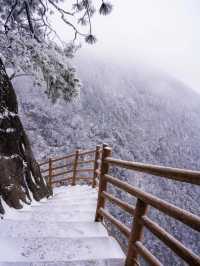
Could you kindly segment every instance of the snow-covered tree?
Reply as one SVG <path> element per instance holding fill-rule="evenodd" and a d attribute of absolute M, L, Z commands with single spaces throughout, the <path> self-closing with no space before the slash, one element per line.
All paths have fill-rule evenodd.
<path fill-rule="evenodd" d="M 0 196 L 11 206 L 17 208 L 22 208 L 21 201 L 28 203 L 31 199 L 30 190 L 37 201 L 45 196 L 49 196 L 51 192 L 41 175 L 38 165 L 34 158 L 27 136 L 24 130 L 18 114 L 18 108 L 17 99 L 12 85 L 11 80 L 22 75 L 32 75 L 35 82 L 42 87 L 53 101 L 60 97 L 69 102 L 79 94 L 80 83 L 76 75 L 75 69 L 70 65 L 69 60 L 74 54 L 77 48 L 76 41 L 78 37 L 84 38 L 86 42 L 92 44 L 96 42 L 96 38 L 93 34 L 91 20 L 95 12 L 94 0 L 72 0 L 70 7 L 64 8 L 64 0 L 0 0 L 0 109 Z M 50 17 L 56 13 L 60 16 L 64 25 L 72 29 L 74 33 L 73 41 L 67 44 L 63 42 L 50 22 Z M 103 15 L 109 14 L 112 9 L 112 5 L 108 2 L 101 1 L 99 7 L 99 13 Z M 6 72 L 6 68 L 13 70 L 9 78 Z M 83 33 L 81 26 L 88 26 Z M 4 211 L 0 201 L 0 213 Z"/>
<path fill-rule="evenodd" d="M 13 73 L 10 78 L 12 79 L 24 74 L 33 75 L 36 82 L 44 88 L 50 97 L 54 100 L 59 97 L 63 97 L 68 102 L 78 95 L 80 86 L 79 80 L 76 76 L 74 68 L 69 63 L 68 59 L 72 57 L 77 48 L 75 42 L 78 37 L 84 38 L 86 42 L 91 44 L 95 42 L 96 38 L 92 33 L 92 28 L 91 19 L 95 12 L 94 1 L 89 0 L 75 1 L 71 1 L 71 6 L 68 11 L 63 8 L 62 0 L 9 0 L 11 1 L 1 0 L 0 15 L 0 54 L 5 66 L 13 69 Z M 56 32 L 53 26 L 49 21 L 52 15 L 57 18 L 60 17 L 63 22 L 63 26 L 67 26 L 73 30 L 74 34 L 74 38 L 72 42 L 66 44 Z M 113 8 L 110 3 L 102 1 L 98 12 L 103 15 L 109 14 Z M 84 33 L 81 30 L 82 26 L 88 26 Z"/>

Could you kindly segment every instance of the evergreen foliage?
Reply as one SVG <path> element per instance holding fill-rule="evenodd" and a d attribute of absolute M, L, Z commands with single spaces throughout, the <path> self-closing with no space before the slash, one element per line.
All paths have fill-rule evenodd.
<path fill-rule="evenodd" d="M 70 65 L 69 60 L 74 54 L 78 47 L 75 41 L 78 37 L 82 37 L 87 43 L 92 44 L 96 42 L 97 38 L 93 35 L 92 30 L 91 18 L 96 11 L 94 4 L 95 1 L 89 0 L 82 0 L 72 1 L 70 10 L 63 9 L 63 0 L 7 0 L 0 0 L 1 7 L 0 8 L 0 55 L 6 67 L 12 68 L 13 72 L 9 79 L 13 79 L 22 75 L 30 75 L 34 76 L 35 83 L 45 89 L 46 92 L 54 103 L 59 96 L 67 102 L 73 100 L 79 93 L 80 83 L 76 75 L 75 69 Z M 73 29 L 74 33 L 74 38 L 72 42 L 66 44 L 62 41 L 49 21 L 50 17 L 55 14 L 59 15 L 65 25 Z M 112 5 L 108 2 L 103 1 L 98 8 L 100 14 L 105 15 L 109 14 L 112 9 Z M 81 31 L 81 26 L 88 26 L 85 33 Z"/>

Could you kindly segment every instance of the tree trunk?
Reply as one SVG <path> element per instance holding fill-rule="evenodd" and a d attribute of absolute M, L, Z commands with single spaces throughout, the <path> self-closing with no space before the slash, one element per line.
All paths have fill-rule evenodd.
<path fill-rule="evenodd" d="M 31 197 L 30 192 L 32 193 L 33 197 L 37 201 L 44 197 L 51 196 L 52 192 L 41 175 L 40 169 L 38 164 L 34 158 L 28 138 L 24 130 L 18 114 L 18 107 L 17 98 L 15 92 L 4 67 L 2 60 L 0 58 L 0 213 L 4 214 L 4 210 L 1 201 L 2 197 L 8 205 L 15 208 L 22 208 L 22 202 L 29 204 L 31 203 Z"/>

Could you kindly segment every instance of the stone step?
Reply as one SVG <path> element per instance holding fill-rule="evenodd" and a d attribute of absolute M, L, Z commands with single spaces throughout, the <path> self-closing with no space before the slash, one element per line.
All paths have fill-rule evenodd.
<path fill-rule="evenodd" d="M 6 220 L 2 220 L 0 223 L 0 238 L 16 238 L 21 237 L 21 238 L 44 237 L 74 238 L 89 237 L 104 237 L 108 236 L 107 230 L 105 228 L 101 223 L 97 222 L 96 223 L 92 222 L 61 222 L 53 221 L 55 222 L 33 221 L 35 220 L 30 221 L 26 221 Z"/>
<path fill-rule="evenodd" d="M 95 204 L 97 203 L 97 200 L 96 199 L 84 198 L 86 199 L 79 200 L 75 199 L 66 201 L 67 200 L 57 200 L 53 201 L 53 200 L 51 201 L 49 200 L 45 202 L 40 202 L 36 204 L 32 205 L 33 206 L 62 206 L 75 205 L 73 204 L 78 205 Z"/>
<path fill-rule="evenodd" d="M 52 204 L 51 208 L 51 212 L 63 212 L 67 210 L 75 210 L 90 211 L 90 210 L 95 212 L 96 210 L 96 203 L 90 202 L 91 203 L 70 204 L 71 203 L 64 204 L 66 203 L 60 204 Z M 44 205 L 30 206 L 30 208 L 27 208 L 27 211 L 31 211 L 36 212 L 45 211 L 49 210 L 50 207 L 49 204 L 42 204 Z"/>
<path fill-rule="evenodd" d="M 95 218 L 95 214 L 94 211 L 74 210 L 66 210 L 58 214 L 55 212 L 51 212 L 51 209 L 48 210 L 50 211 L 46 211 L 36 212 L 24 210 L 16 212 L 15 215 L 11 215 L 9 218 L 9 214 L 5 217 L 5 221 L 8 219 L 21 221 L 25 220 L 38 221 L 52 221 L 73 222 L 82 222 L 84 221 L 93 222 Z"/>
<path fill-rule="evenodd" d="M 68 196 L 72 195 L 72 194 L 76 196 L 81 195 L 92 195 L 97 194 L 97 190 L 95 189 L 87 189 L 89 190 L 77 191 L 70 190 L 64 191 L 60 191 L 62 192 L 56 191 L 58 192 L 54 191 L 53 193 L 55 197 L 61 197 Z"/>
<path fill-rule="evenodd" d="M 84 193 L 88 193 L 88 194 L 92 192 L 97 192 L 97 189 L 95 188 L 90 187 L 92 186 L 83 186 L 75 185 L 77 186 L 72 186 L 62 187 L 54 188 L 53 193 L 54 191 L 54 195 L 59 194 L 59 195 L 66 194 L 70 194 L 72 193 L 78 195 L 79 193 L 83 194 Z"/>
<path fill-rule="evenodd" d="M 86 200 L 91 200 L 95 201 L 97 200 L 97 196 L 96 194 L 94 195 L 87 195 L 83 196 L 85 195 L 73 196 L 75 195 L 68 197 L 58 198 L 54 197 L 49 199 L 48 201 L 49 203 L 54 202 L 60 202 L 67 203 L 67 202 L 71 203 L 76 202 L 80 202 Z"/>
<path fill-rule="evenodd" d="M 53 261 L 37 262 L 21 262 L 23 261 L 17 262 L 0 262 L 0 266 L 124 266 L 125 264 L 125 260 L 120 258 L 115 259 L 109 258 L 108 259 L 104 258 L 105 259 L 93 259 L 85 260 L 67 261 L 61 261 L 57 262 Z"/>
<path fill-rule="evenodd" d="M 67 263 L 65 265 L 69 265 L 68 262 L 74 262 L 83 263 L 81 265 L 103 265 L 96 262 L 106 260 L 113 260 L 120 264 L 117 265 L 124 265 L 124 260 L 125 256 L 116 240 L 110 237 L 99 237 L 97 238 L 29 238 L 0 238 L 0 265 L 42 265 L 49 265 L 45 263 L 56 265 L 63 265 L 59 263 Z M 95 262 L 94 264 L 90 264 L 91 260 Z M 44 263 L 42 264 L 34 264 L 36 263 Z"/>

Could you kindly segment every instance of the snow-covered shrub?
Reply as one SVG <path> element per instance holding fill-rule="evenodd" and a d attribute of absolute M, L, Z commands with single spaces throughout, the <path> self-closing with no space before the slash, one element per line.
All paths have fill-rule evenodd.
<path fill-rule="evenodd" d="M 76 70 L 70 65 L 69 60 L 73 55 L 75 48 L 72 44 L 67 44 L 63 47 L 59 47 L 56 43 L 49 40 L 48 42 L 39 42 L 35 39 L 29 36 L 20 36 L 17 31 L 15 32 L 11 31 L 6 35 L 0 33 L 0 47 L 7 47 L 1 50 L 0 55 L 3 59 L 5 66 L 13 69 L 13 74 L 11 75 L 11 79 L 23 75 L 30 75 L 34 76 L 35 83 L 45 90 L 54 103 L 57 98 L 61 97 L 66 101 L 70 101 L 74 98 L 79 95 L 80 84 L 79 80 L 76 76 Z"/>

